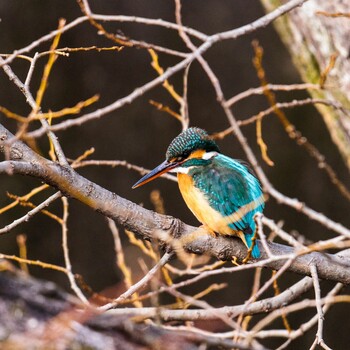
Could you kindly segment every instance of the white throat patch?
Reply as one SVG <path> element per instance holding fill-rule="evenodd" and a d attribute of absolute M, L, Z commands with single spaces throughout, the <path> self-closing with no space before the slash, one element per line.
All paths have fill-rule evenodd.
<path fill-rule="evenodd" d="M 184 167 L 178 166 L 180 167 L 177 167 L 173 169 L 172 168 L 169 172 L 173 173 L 177 173 L 188 174 L 190 170 L 191 167 Z"/>
<path fill-rule="evenodd" d="M 210 152 L 207 152 L 203 154 L 202 159 L 207 160 L 208 160 L 218 155 L 218 153 L 214 151 Z"/>

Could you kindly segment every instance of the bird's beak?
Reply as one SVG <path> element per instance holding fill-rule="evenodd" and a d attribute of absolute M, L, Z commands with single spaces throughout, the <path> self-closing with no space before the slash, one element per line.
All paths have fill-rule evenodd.
<path fill-rule="evenodd" d="M 143 177 L 132 186 L 132 190 L 143 185 L 151 181 L 174 168 L 179 164 L 176 162 L 171 162 L 165 161 L 159 165 L 154 169 Z"/>

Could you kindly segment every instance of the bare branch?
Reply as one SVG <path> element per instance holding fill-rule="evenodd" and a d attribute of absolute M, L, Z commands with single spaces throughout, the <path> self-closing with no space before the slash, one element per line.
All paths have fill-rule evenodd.
<path fill-rule="evenodd" d="M 310 265 L 310 269 L 314 287 L 316 304 L 318 319 L 318 327 L 315 341 L 310 349 L 315 349 L 316 345 L 320 345 L 325 349 L 330 350 L 330 349 L 325 343 L 323 339 L 323 327 L 324 315 L 321 302 L 321 292 L 318 275 L 317 271 L 317 267 L 312 263 Z"/>
<path fill-rule="evenodd" d="M 209 36 L 203 44 L 193 53 L 179 63 L 169 68 L 161 75 L 153 80 L 138 88 L 128 95 L 116 101 L 109 105 L 95 111 L 82 116 L 73 120 L 68 120 L 49 127 L 43 127 L 27 134 L 28 137 L 35 138 L 42 136 L 47 130 L 55 131 L 64 130 L 73 126 L 78 126 L 89 121 L 101 118 L 101 117 L 114 111 L 132 102 L 137 98 L 141 96 L 146 92 L 162 83 L 176 73 L 182 70 L 189 65 L 192 61 L 205 52 L 216 43 L 228 39 L 234 40 L 241 36 L 248 34 L 266 26 L 282 15 L 303 4 L 306 0 L 292 0 L 281 6 L 274 11 L 264 16 L 249 24 L 233 30 L 216 34 Z"/>
<path fill-rule="evenodd" d="M 15 220 L 10 224 L 0 229 L 0 234 L 3 234 L 8 232 L 22 223 L 27 222 L 35 215 L 45 208 L 57 199 L 61 197 L 63 195 L 59 192 L 56 192 L 56 193 L 48 198 L 43 202 L 39 205 L 34 208 L 34 209 L 30 210 L 27 214 L 20 218 Z M 0 174 L 1 172 L 1 162 L 0 164 Z"/>
<path fill-rule="evenodd" d="M 246 315 L 250 315 L 264 313 L 281 308 L 284 304 L 288 304 L 313 287 L 312 278 L 308 277 L 304 277 L 304 278 L 278 295 L 271 298 L 264 299 L 247 305 L 227 306 L 220 308 L 216 308 L 215 312 L 209 313 L 204 310 L 199 309 L 189 310 L 170 310 L 164 309 L 160 310 L 160 316 L 164 321 L 179 320 L 189 320 L 193 321 L 198 320 L 204 320 L 217 319 L 219 313 L 230 317 L 234 317 L 241 314 Z M 145 318 L 155 318 L 158 310 L 151 308 L 140 308 L 116 309 L 108 311 L 114 314 L 121 314 L 123 313 L 134 316 L 141 316 Z"/>
<path fill-rule="evenodd" d="M 268 142 L 262 127 L 263 118 L 274 112 L 283 126 L 283 132 L 316 161 L 313 165 L 321 168 L 343 196 L 349 199 L 350 193 L 324 155 L 289 120 L 283 110 L 312 105 L 338 115 L 343 128 L 350 113 L 347 102 L 336 94 L 337 84 L 334 79 L 343 54 L 335 50 L 317 67 L 318 79 L 306 84 L 269 84 L 262 64 L 263 50 L 256 42 L 254 65 L 262 87 L 252 88 L 226 99 L 227 90 L 213 61 L 214 45 L 225 47 L 229 42 L 263 28 L 289 12 L 295 10 L 283 18 L 283 22 L 301 14 L 314 0 L 299 9 L 307 0 L 284 0 L 276 9 L 252 22 L 240 27 L 208 35 L 188 26 L 185 2 L 174 0 L 175 24 L 164 20 L 132 16 L 95 14 L 90 0 L 77 0 L 83 15 L 67 24 L 64 19 L 60 20 L 58 29 L 41 37 L 15 52 L 0 54 L 0 66 L 14 87 L 21 92 L 31 110 L 29 117 L 12 106 L 0 106 L 0 112 L 7 118 L 0 126 L 0 153 L 5 154 L 0 161 L 0 175 L 32 177 L 41 184 L 24 195 L 6 193 L 11 202 L 0 209 L 0 214 L 12 215 L 12 208 L 29 207 L 13 221 L 0 228 L 0 235 L 19 227 L 40 212 L 57 221 L 61 227 L 64 265 L 59 266 L 28 258 L 31 254 L 21 236 L 17 236 L 19 256 L 0 253 L 1 267 L 13 271 L 17 263 L 23 268 L 32 265 L 64 272 L 75 295 L 70 309 L 54 317 L 44 328 L 45 345 L 60 338 L 60 332 L 56 332 L 51 339 L 51 329 L 64 321 L 64 329 L 92 323 L 107 322 L 109 328 L 122 323 L 121 331 L 147 347 L 150 343 L 140 336 L 134 318 L 151 332 L 155 331 L 174 339 L 179 336 L 195 348 L 215 347 L 260 350 L 265 348 L 259 340 L 283 338 L 278 350 L 284 349 L 312 328 L 317 329 L 311 349 L 318 347 L 330 350 L 324 339 L 324 316 L 334 303 L 350 303 L 349 292 L 338 296 L 344 285 L 350 285 L 350 229 L 344 226 L 345 219 L 338 223 L 326 215 L 313 209 L 299 199 L 285 195 L 274 186 L 246 136 L 244 125 L 256 124 L 256 138 L 263 160 L 273 165 L 267 154 Z M 198 68 L 197 62 L 211 85 L 221 113 L 228 124 L 224 130 L 210 135 L 214 139 L 221 139 L 233 134 L 253 168 L 263 187 L 265 200 L 288 206 L 299 217 L 311 219 L 320 231 L 316 240 L 311 232 L 294 232 L 287 216 L 285 226 L 280 212 L 271 213 L 273 220 L 259 213 L 254 218 L 256 225 L 253 241 L 260 248 L 261 256 L 253 260 L 243 242 L 234 236 L 214 235 L 202 227 L 190 226 L 173 216 L 165 215 L 167 205 L 159 191 L 153 191 L 150 196 L 154 212 L 132 202 L 81 176 L 79 168 L 90 166 L 122 167 L 145 175 L 149 170 L 124 160 L 90 160 L 95 148 L 88 149 L 75 159 L 66 158 L 63 149 L 54 133 L 100 119 L 140 98 L 175 118 L 184 131 L 191 124 L 188 105 L 192 106 L 192 68 Z M 88 52 L 117 54 L 147 54 L 146 48 L 151 56 L 151 65 L 157 72 L 156 78 L 139 79 L 142 83 L 119 96 L 99 100 L 108 102 L 86 112 L 81 111 L 99 99 L 96 95 L 71 107 L 41 111 L 54 62 L 78 54 L 86 57 Z M 75 199 L 107 218 L 113 239 L 117 266 L 122 272 L 122 279 L 112 288 L 97 294 L 79 275 L 74 275 L 70 259 L 68 239 L 68 198 Z M 218 279 L 233 280 L 237 275 L 251 276 L 255 271 L 249 295 L 240 294 L 239 302 L 208 299 L 210 293 L 233 287 L 228 283 L 212 283 Z M 96 35 L 103 35 L 112 45 L 94 44 L 60 48 L 58 44 L 62 33 L 76 32 L 81 24 L 93 26 L 92 40 L 98 40 Z M 235 117 L 234 109 L 241 100 L 265 94 L 270 107 L 265 110 L 258 109 L 252 117 L 240 120 Z M 128 265 L 127 249 L 119 236 L 119 226 L 124 228 L 133 249 L 139 249 L 138 266 Z M 175 108 L 157 96 L 154 101 L 146 95 L 161 85 L 176 103 Z M 158 27 L 158 33 L 164 34 L 169 29 L 177 40 L 167 42 L 151 36 L 154 31 L 150 26 Z M 44 209 L 61 196 L 63 205 L 63 215 Z M 50 186 L 58 192 L 43 197 L 37 206 L 30 199 Z M 46 135 L 49 142 L 49 157 L 41 156 L 39 138 Z M 322 279 L 338 283 L 323 299 L 321 293 Z M 123 33 L 121 23 L 130 23 L 124 28 L 146 29 L 133 37 Z M 305 314 L 306 307 L 312 312 L 309 318 L 289 323 L 293 313 Z M 288 102 L 279 102 L 273 91 L 279 91 L 292 96 Z M 340 5 L 325 14 L 337 17 L 346 12 Z M 295 92 L 307 90 L 313 98 L 295 99 Z M 290 273 L 299 274 L 298 282 L 288 283 Z M 11 126 L 17 124 L 18 130 L 15 136 L 8 130 L 7 124 Z M 168 55 L 168 67 L 163 65 L 161 54 Z M 177 182 L 176 176 L 164 173 L 164 178 Z M 312 300 L 306 299 L 313 287 L 315 296 Z M 37 93 L 33 94 L 35 82 L 40 82 Z M 16 68 L 20 65 L 27 68 L 26 74 Z M 273 326 L 280 317 L 284 325 Z M 159 246 L 166 252 L 161 256 L 158 251 Z M 178 39 L 185 45 L 178 49 Z M 223 325 L 227 331 L 216 332 Z M 178 260 L 172 264 L 171 259 L 176 255 Z M 150 270 L 147 261 L 150 257 L 152 262 Z M 44 66 L 42 77 L 37 73 Z M 34 333 L 30 331 L 24 335 L 31 337 Z M 333 22 L 345 20 L 328 18 Z M 210 325 L 204 331 L 203 323 Z M 48 61 L 43 66 L 42 57 Z M 170 299 L 172 304 L 162 303 Z"/>
<path fill-rule="evenodd" d="M 43 158 L 36 154 L 20 141 L 11 141 L 11 147 L 10 154 L 18 161 L 5 161 L 0 164 L 0 172 L 5 172 L 10 168 L 13 173 L 33 176 L 42 180 L 61 191 L 64 195 L 72 197 L 111 218 L 126 228 L 140 235 L 146 239 L 162 238 L 167 241 L 166 237 L 171 240 L 178 240 L 185 250 L 199 254 L 208 254 L 223 260 L 231 260 L 234 255 L 241 261 L 245 258 L 246 250 L 239 240 L 222 237 L 213 237 L 202 229 L 191 227 L 172 217 L 158 214 L 141 207 L 105 189 L 81 176 L 72 169 L 64 167 Z M 287 270 L 310 276 L 309 262 L 313 260 L 317 265 L 320 278 L 329 279 L 346 284 L 350 284 L 350 261 L 327 254 L 313 253 L 307 254 L 309 250 L 303 250 Z M 275 257 L 262 265 L 278 270 L 284 265 L 283 260 L 296 257 L 292 248 L 274 243 L 269 243 L 270 250 Z M 4 148 L 8 141 L 13 139 L 13 135 L 0 124 L 0 148 Z M 348 235 L 348 230 L 341 225 L 331 222 L 331 225 L 339 225 L 341 234 Z M 262 259 L 267 257 L 266 253 L 262 253 Z M 326 228 L 329 220 L 326 219 Z"/>
<path fill-rule="evenodd" d="M 37 111 L 39 107 L 33 97 L 27 86 L 23 83 L 19 79 L 8 65 L 4 64 L 5 61 L 0 56 L 0 65 L 2 65 L 5 72 L 8 76 L 10 80 L 14 82 L 15 84 L 25 96 L 27 101 L 30 105 L 34 111 Z M 66 159 L 61 146 L 56 135 L 52 131 L 48 130 L 49 125 L 46 119 L 40 119 L 41 125 L 47 130 L 45 131 L 53 145 L 57 156 L 59 160 L 62 165 L 69 165 Z"/>
<path fill-rule="evenodd" d="M 104 305 L 98 308 L 101 309 L 99 310 L 105 311 L 116 308 L 120 302 L 121 302 L 126 299 L 131 297 L 134 294 L 146 286 L 147 284 L 164 265 L 168 263 L 170 259 L 174 256 L 174 255 L 173 251 L 169 253 L 165 253 L 156 265 L 141 279 L 138 282 L 133 285 L 124 293 L 110 303 Z"/>
<path fill-rule="evenodd" d="M 76 294 L 79 299 L 86 305 L 90 305 L 87 299 L 77 285 L 74 276 L 72 272 L 72 268 L 69 256 L 68 241 L 68 230 L 67 226 L 68 214 L 68 201 L 66 197 L 62 197 L 63 208 L 62 229 L 62 245 L 64 256 L 66 271 L 72 289 Z"/>

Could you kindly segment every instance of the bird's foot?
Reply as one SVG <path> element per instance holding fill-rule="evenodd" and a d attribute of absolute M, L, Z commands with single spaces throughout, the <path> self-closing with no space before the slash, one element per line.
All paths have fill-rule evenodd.
<path fill-rule="evenodd" d="M 240 264 L 236 261 L 238 260 L 236 256 L 233 256 L 231 260 L 231 263 L 236 266 L 240 266 Z"/>
<path fill-rule="evenodd" d="M 246 264 L 251 258 L 252 251 L 252 247 L 248 249 L 246 257 L 243 259 L 242 264 Z"/>

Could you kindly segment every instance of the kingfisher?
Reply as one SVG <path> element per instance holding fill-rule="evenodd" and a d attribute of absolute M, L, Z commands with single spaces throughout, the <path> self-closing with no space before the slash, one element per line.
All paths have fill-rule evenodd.
<path fill-rule="evenodd" d="M 250 248 L 252 257 L 257 258 L 261 255 L 257 244 L 253 244 L 253 238 L 255 234 L 256 226 L 254 218 L 255 214 L 263 211 L 264 205 L 264 198 L 259 180 L 250 172 L 248 167 L 242 162 L 224 155 L 220 151 L 219 147 L 205 130 L 195 127 L 191 127 L 180 133 L 170 144 L 166 152 L 166 160 L 135 183 L 133 189 L 149 182 L 167 172 L 177 173 L 179 188 L 185 202 L 194 215 L 207 231 L 212 234 L 230 236 L 235 235 L 240 237 L 248 249 Z"/>

